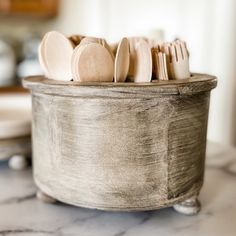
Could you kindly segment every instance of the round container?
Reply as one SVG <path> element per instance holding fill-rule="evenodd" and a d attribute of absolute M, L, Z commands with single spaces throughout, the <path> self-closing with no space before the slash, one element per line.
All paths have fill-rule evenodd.
<path fill-rule="evenodd" d="M 203 183 L 209 101 L 211 89 L 216 88 L 216 78 L 208 75 L 194 74 L 189 80 L 163 81 L 142 84 L 132 83 L 90 83 L 68 82 L 49 80 L 43 77 L 32 77 L 24 79 L 24 86 L 32 90 L 33 118 L 33 147 L 34 179 L 39 188 L 48 195 L 63 202 L 79 206 L 108 210 L 151 210 L 174 205 L 192 197 L 197 196 Z"/>

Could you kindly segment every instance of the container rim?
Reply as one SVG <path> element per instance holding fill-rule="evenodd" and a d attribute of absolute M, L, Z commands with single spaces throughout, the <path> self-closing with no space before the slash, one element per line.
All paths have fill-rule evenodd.
<path fill-rule="evenodd" d="M 178 80 L 158 81 L 154 81 L 147 83 L 140 83 L 126 82 L 122 83 L 106 82 L 89 82 L 65 81 L 60 81 L 47 78 L 43 76 L 34 76 L 28 77 L 23 79 L 23 87 L 30 89 L 33 93 L 35 92 L 47 94 L 52 94 L 60 96 L 100 96 L 112 96 L 119 93 L 125 95 L 143 94 L 144 95 L 171 94 L 190 94 L 202 92 L 211 90 L 216 87 L 217 83 L 217 78 L 214 76 L 205 74 L 193 73 L 190 78 L 186 79 Z"/>

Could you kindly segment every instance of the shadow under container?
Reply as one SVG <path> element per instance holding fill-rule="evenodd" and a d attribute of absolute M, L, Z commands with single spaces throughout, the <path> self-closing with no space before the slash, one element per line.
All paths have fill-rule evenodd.
<path fill-rule="evenodd" d="M 33 169 L 35 181 L 38 187 L 44 194 L 62 202 L 78 206 L 105 210 L 132 211 L 152 210 L 172 206 L 178 211 L 185 214 L 193 214 L 199 212 L 200 206 L 197 196 L 203 184 L 210 91 L 216 87 L 217 82 L 214 76 L 199 74 L 194 74 L 190 79 L 153 82 L 141 84 L 135 83 L 91 83 L 65 82 L 46 79 L 45 77 L 32 77 L 24 79 L 24 86 L 32 91 L 33 121 Z"/>

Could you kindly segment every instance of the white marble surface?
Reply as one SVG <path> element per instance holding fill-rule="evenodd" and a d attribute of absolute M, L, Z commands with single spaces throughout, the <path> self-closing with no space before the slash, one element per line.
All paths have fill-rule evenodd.
<path fill-rule="evenodd" d="M 164 236 L 178 235 L 185 236 L 224 236 L 236 236 L 236 149 L 230 148 L 226 148 L 216 144 L 208 144 L 207 165 L 205 177 L 205 183 L 200 195 L 200 200 L 202 204 L 202 211 L 196 216 L 184 216 L 177 213 L 171 208 L 151 212 L 133 213 L 104 212 L 95 210 L 91 210 L 60 204 L 51 205 L 40 202 L 35 199 L 35 193 L 36 189 L 32 179 L 32 175 L 30 169 L 23 171 L 17 172 L 9 170 L 6 163 L 0 161 L 0 236 L 49 236 L 53 235 L 64 236 L 89 236 L 93 235 L 98 236 L 155 236 L 159 235 Z"/>

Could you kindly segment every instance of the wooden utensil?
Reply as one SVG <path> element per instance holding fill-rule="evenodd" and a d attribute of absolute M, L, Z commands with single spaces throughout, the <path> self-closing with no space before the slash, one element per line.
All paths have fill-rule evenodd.
<path fill-rule="evenodd" d="M 43 44 L 43 53 L 44 57 L 42 57 L 42 59 L 47 67 L 49 73 L 49 78 L 57 80 L 69 81 L 72 79 L 71 66 L 71 59 L 73 51 L 73 45 L 70 40 L 60 33 L 55 31 L 53 31 L 48 33 Z"/>
<path fill-rule="evenodd" d="M 145 40 L 140 40 L 137 44 L 136 48 L 135 49 L 134 68 L 134 82 L 150 82 L 152 77 L 152 58 L 150 46 L 148 44 Z"/>
<path fill-rule="evenodd" d="M 100 43 L 100 42 L 99 38 L 93 37 L 85 37 L 81 40 L 80 45 L 85 45 L 91 43 Z"/>
<path fill-rule="evenodd" d="M 129 43 L 130 57 L 129 70 L 128 75 L 130 80 L 133 81 L 134 73 L 134 63 L 136 51 L 135 50 L 135 38 L 129 38 L 128 41 L 129 39 Z"/>
<path fill-rule="evenodd" d="M 38 56 L 39 62 L 43 71 L 45 76 L 48 77 L 50 77 L 47 65 L 46 66 L 45 53 L 45 40 L 48 34 L 46 34 L 43 38 L 38 48 Z"/>
<path fill-rule="evenodd" d="M 156 75 L 157 79 L 162 80 L 168 80 L 167 66 L 166 61 L 166 54 L 161 52 L 159 52 L 155 54 L 156 58 L 156 66 L 157 64 L 156 69 L 157 69 L 156 71 Z"/>
<path fill-rule="evenodd" d="M 71 35 L 68 39 L 73 43 L 74 47 L 75 47 L 80 44 L 81 40 L 86 36 L 78 35 Z"/>
<path fill-rule="evenodd" d="M 163 43 L 161 46 L 161 50 L 164 54 L 165 52 L 166 57 L 166 61 L 167 69 L 168 79 L 172 79 L 173 77 L 173 71 L 171 63 L 171 57 L 170 48 L 171 44 L 169 43 Z"/>
<path fill-rule="evenodd" d="M 118 43 L 113 43 L 109 45 L 112 51 L 114 56 L 116 56 L 117 51 L 118 47 Z"/>
<path fill-rule="evenodd" d="M 185 79 L 190 77 L 189 66 L 189 60 L 187 50 L 184 44 L 185 43 L 177 42 L 173 44 L 171 48 L 171 53 L 176 53 L 176 55 L 174 58 L 173 56 L 172 65 L 175 79 Z M 174 52 L 173 50 L 173 45 L 175 48 Z"/>
<path fill-rule="evenodd" d="M 127 38 L 123 38 L 120 42 L 118 46 L 118 47 L 115 60 L 115 64 L 114 81 L 117 82 L 124 82 L 126 79 L 128 74 L 129 68 L 130 55 L 129 50 L 129 43 Z"/>
<path fill-rule="evenodd" d="M 168 80 L 168 75 L 167 64 L 166 55 L 162 50 L 162 45 L 157 45 L 156 47 L 152 48 L 152 52 L 153 68 L 153 75 L 157 78 L 155 79 L 162 80 Z"/>
<path fill-rule="evenodd" d="M 112 58 L 110 54 L 107 49 L 98 43 L 87 43 L 89 44 L 80 45 L 76 47 L 72 56 L 72 64 L 71 62 L 72 69 L 73 79 L 77 81 L 84 82 L 112 82 L 114 73 L 114 63 Z"/>
<path fill-rule="evenodd" d="M 170 44 L 166 44 L 163 48 L 167 56 L 167 68 L 169 76 L 172 79 L 185 79 L 190 77 L 189 64 L 189 56 L 185 42 L 181 41 L 177 41 Z"/>
<path fill-rule="evenodd" d="M 114 62 L 115 59 L 114 54 L 111 48 L 108 44 L 105 39 L 93 37 L 86 37 L 82 39 L 80 43 L 81 45 L 85 45 L 91 43 L 98 43 L 100 44 L 108 50 Z"/>
<path fill-rule="evenodd" d="M 160 43 L 160 41 L 155 39 L 148 38 L 146 41 L 147 41 L 150 47 L 150 48 L 154 48 L 158 47 L 158 46 Z"/>
<path fill-rule="evenodd" d="M 151 47 L 152 63 L 152 73 L 155 78 L 158 78 L 157 73 L 157 56 L 156 54 L 160 51 L 159 47 L 160 49 L 159 45 L 157 45 L 154 47 L 155 46 Z M 149 45 L 150 47 L 150 44 Z"/>
<path fill-rule="evenodd" d="M 146 41 L 147 43 L 147 38 L 145 37 L 129 37 L 128 40 L 129 40 L 130 54 L 130 63 L 129 70 L 128 74 L 129 78 L 130 81 L 134 81 L 134 74 L 135 64 L 136 52 L 136 48 L 137 44 L 141 41 Z"/>
<path fill-rule="evenodd" d="M 113 52 L 110 46 L 106 41 L 107 40 L 103 39 L 100 41 L 100 44 L 104 46 L 109 52 L 111 56 L 113 61 L 115 61 L 115 57 Z"/>

